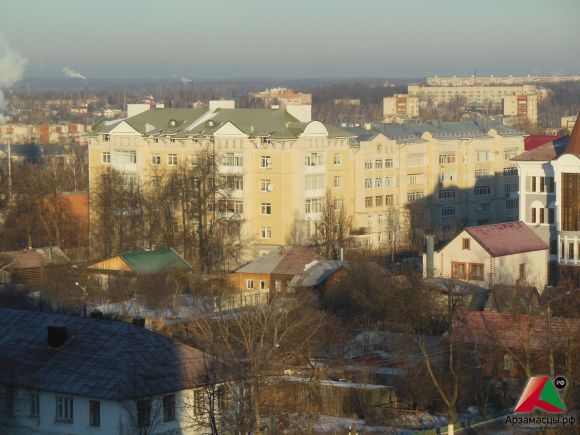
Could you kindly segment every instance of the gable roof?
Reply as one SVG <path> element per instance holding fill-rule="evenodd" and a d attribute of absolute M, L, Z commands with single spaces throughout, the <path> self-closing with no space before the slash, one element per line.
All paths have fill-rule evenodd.
<path fill-rule="evenodd" d="M 570 343 L 580 343 L 580 319 L 570 319 L 558 317 L 552 317 L 549 322 L 547 316 L 529 315 L 521 315 L 483 311 L 471 311 L 464 313 L 454 321 L 451 335 L 453 339 L 472 344 L 493 344 L 505 349 L 538 351 L 545 350 L 551 347 L 555 349 L 562 348 L 566 349 Z"/>
<path fill-rule="evenodd" d="M 322 283 L 339 269 L 343 266 L 343 262 L 339 260 L 315 260 L 310 263 L 306 264 L 302 273 L 295 275 L 289 283 L 289 287 L 299 288 L 302 287 L 313 287 Z"/>
<path fill-rule="evenodd" d="M 558 137 L 554 135 L 531 135 L 524 138 L 524 150 L 529 151 L 547 143 L 556 140 Z"/>
<path fill-rule="evenodd" d="M 469 233 L 491 256 L 496 257 L 514 254 L 549 249 L 548 245 L 544 242 L 523 222 L 518 221 L 516 222 L 511 222 L 471 227 L 465 228 L 465 231 Z"/>
<path fill-rule="evenodd" d="M 90 319 L 50 313 L 0 309 L 0 383 L 51 392 L 104 399 L 121 400 L 164 394 L 190 388 L 196 385 L 197 374 L 203 370 L 204 352 L 174 341 L 169 338 L 123 322 Z M 68 341 L 58 349 L 49 348 L 47 341 L 47 326 L 58 324 L 66 326 Z"/>
<path fill-rule="evenodd" d="M 131 271 L 138 276 L 151 275 L 179 271 L 190 270 L 192 266 L 174 250 L 170 248 L 156 251 L 147 251 L 131 253 L 126 253 L 88 266 L 88 269 L 99 270 L 120 270 Z"/>
<path fill-rule="evenodd" d="M 564 136 L 545 143 L 537 147 L 512 158 L 511 161 L 549 161 L 554 159 L 565 153 L 567 142 L 568 144 L 569 136 Z"/>
<path fill-rule="evenodd" d="M 58 265 L 67 264 L 70 260 L 62 250 L 55 246 L 48 247 L 15 251 L 8 251 L 0 252 L 0 263 L 8 263 L 8 269 L 18 269 L 39 268 L 51 265 Z"/>
<path fill-rule="evenodd" d="M 492 311 L 504 313 L 521 314 L 527 314 L 538 313 L 541 311 L 540 302 L 540 295 L 535 287 L 516 286 L 504 285 L 495 285 L 490 291 L 486 306 L 484 311 Z"/>
<path fill-rule="evenodd" d="M 261 274 L 284 275 L 296 275 L 301 273 L 305 270 L 305 266 L 314 260 L 323 258 L 308 248 L 300 246 L 287 246 L 275 250 L 242 267 L 235 271 L 235 273 L 250 273 Z"/>

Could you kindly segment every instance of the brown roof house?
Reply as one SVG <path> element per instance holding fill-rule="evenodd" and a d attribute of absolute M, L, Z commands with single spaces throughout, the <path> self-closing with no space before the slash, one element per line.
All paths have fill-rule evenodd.
<path fill-rule="evenodd" d="M 311 263 L 315 260 L 323 260 L 323 257 L 306 247 L 298 246 L 283 246 L 249 263 L 233 272 L 230 277 L 235 286 L 241 291 L 263 290 L 268 291 L 283 291 L 287 289 L 290 282 L 296 275 L 302 274 L 305 270 L 307 265 Z"/>
<path fill-rule="evenodd" d="M 69 259 L 62 250 L 55 246 L 41 248 L 20 250 L 21 251 L 8 251 L 0 252 L 0 282 L 5 284 L 12 283 L 24 284 L 32 288 L 36 288 L 41 285 L 44 269 L 51 267 L 61 266 L 69 263 Z"/>
<path fill-rule="evenodd" d="M 548 264 L 549 246 L 544 242 L 526 225 L 522 222 L 503 223 L 466 228 L 445 246 L 440 250 L 434 253 L 433 262 L 433 277 L 448 278 L 464 281 L 489 289 L 497 284 L 512 285 L 528 285 L 536 287 L 541 293 L 547 284 L 548 276 Z M 427 275 L 427 268 L 424 266 L 424 274 Z M 423 260 L 427 264 L 426 253 Z"/>

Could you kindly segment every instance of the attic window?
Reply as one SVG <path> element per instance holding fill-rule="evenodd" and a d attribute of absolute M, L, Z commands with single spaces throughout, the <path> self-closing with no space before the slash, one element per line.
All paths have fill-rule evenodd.
<path fill-rule="evenodd" d="M 466 238 L 465 238 L 463 239 L 462 240 L 462 249 L 466 250 L 470 250 L 470 239 Z"/>

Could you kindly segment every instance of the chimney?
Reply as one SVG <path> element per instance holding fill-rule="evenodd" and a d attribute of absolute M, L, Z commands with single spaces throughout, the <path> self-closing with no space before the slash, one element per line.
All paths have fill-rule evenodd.
<path fill-rule="evenodd" d="M 426 235 L 427 246 L 426 253 L 426 278 L 433 278 L 434 272 L 434 235 Z"/>
<path fill-rule="evenodd" d="M 104 316 L 102 311 L 98 310 L 94 310 L 90 312 L 90 318 L 93 319 L 104 319 Z"/>
<path fill-rule="evenodd" d="M 60 324 L 55 325 L 48 325 L 47 330 L 48 347 L 53 348 L 59 348 L 63 346 L 66 342 L 68 338 L 67 329 L 66 325 Z"/>
<path fill-rule="evenodd" d="M 132 319 L 132 324 L 137 327 L 144 328 L 145 328 L 145 319 L 141 317 L 137 317 Z"/>

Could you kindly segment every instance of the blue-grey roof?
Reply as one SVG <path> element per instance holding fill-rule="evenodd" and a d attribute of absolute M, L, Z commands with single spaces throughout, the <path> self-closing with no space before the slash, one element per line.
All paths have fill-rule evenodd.
<path fill-rule="evenodd" d="M 507 126 L 496 120 L 483 119 L 458 122 L 444 122 L 440 121 L 420 122 L 410 122 L 403 124 L 373 123 L 370 130 L 365 130 L 358 128 L 348 129 L 352 133 L 358 136 L 359 140 L 368 140 L 373 137 L 372 133 L 381 133 L 390 139 L 395 140 L 400 143 L 421 140 L 421 136 L 426 132 L 430 133 L 433 137 L 439 139 L 470 138 L 486 136 L 492 128 L 500 135 L 505 136 L 524 136 L 524 133 Z"/>
<path fill-rule="evenodd" d="M 315 260 L 307 265 L 305 271 L 301 274 L 294 277 L 289 284 L 290 287 L 300 288 L 301 287 L 313 287 L 322 283 L 341 267 L 342 267 L 343 262 L 339 260 Z"/>
<path fill-rule="evenodd" d="M 203 370 L 203 352 L 142 328 L 122 322 L 82 318 L 58 314 L 18 310 L 0 309 L 0 384 L 6 384 L 43 391 L 113 400 L 123 400 L 163 394 L 191 388 L 198 383 L 197 374 Z M 66 325 L 69 339 L 58 349 L 49 348 L 47 340 L 47 326 L 56 324 Z"/>

